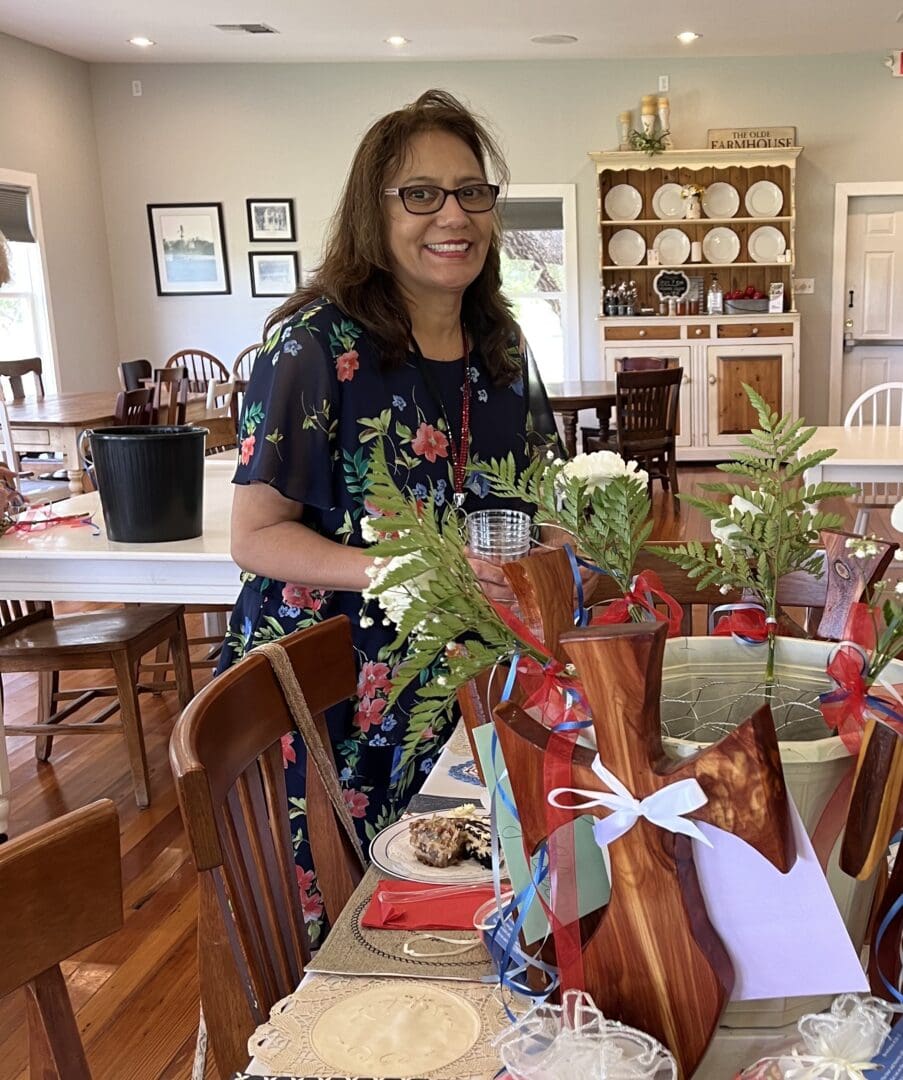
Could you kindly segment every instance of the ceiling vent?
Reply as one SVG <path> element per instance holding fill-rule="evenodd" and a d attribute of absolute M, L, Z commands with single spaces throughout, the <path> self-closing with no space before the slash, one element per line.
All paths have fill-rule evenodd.
<path fill-rule="evenodd" d="M 276 34 L 280 32 L 265 24 L 259 23 L 249 23 L 247 24 L 214 24 L 215 29 L 228 33 L 263 34 Z"/>

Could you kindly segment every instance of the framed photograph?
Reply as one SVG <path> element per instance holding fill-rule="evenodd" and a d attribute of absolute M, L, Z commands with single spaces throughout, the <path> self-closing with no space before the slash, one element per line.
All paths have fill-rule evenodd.
<path fill-rule="evenodd" d="M 293 198 L 285 199 L 246 199 L 249 235 L 250 242 L 294 242 L 296 238 L 294 217 Z"/>
<path fill-rule="evenodd" d="M 231 292 L 228 265 L 225 246 L 221 203 L 191 203 L 187 204 L 148 204 L 147 208 L 156 281 L 157 295 L 194 295 L 227 294 Z"/>
<path fill-rule="evenodd" d="M 249 252 L 251 291 L 253 297 L 284 297 L 292 294 L 298 287 L 299 272 L 297 251 L 290 252 Z"/>

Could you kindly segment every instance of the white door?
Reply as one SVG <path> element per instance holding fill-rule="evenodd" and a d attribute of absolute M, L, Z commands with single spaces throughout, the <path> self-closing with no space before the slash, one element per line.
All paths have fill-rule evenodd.
<path fill-rule="evenodd" d="M 859 196 L 850 198 L 848 206 L 844 312 L 844 344 L 842 378 L 841 421 L 852 401 L 863 391 L 882 382 L 903 380 L 903 196 Z"/>

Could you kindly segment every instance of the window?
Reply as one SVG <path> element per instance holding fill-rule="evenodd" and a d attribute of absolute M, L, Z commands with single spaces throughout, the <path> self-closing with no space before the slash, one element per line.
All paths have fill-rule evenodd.
<path fill-rule="evenodd" d="M 511 185 L 501 206 L 503 237 L 501 257 L 503 288 L 513 307 L 515 315 L 532 349 L 544 381 L 548 383 L 575 380 L 580 376 L 575 197 L 573 185 Z"/>
<path fill-rule="evenodd" d="M 0 362 L 37 356 L 42 358 L 44 389 L 52 393 L 56 388 L 55 367 L 52 356 L 50 325 L 41 252 L 38 241 L 39 231 L 34 224 L 33 187 L 4 182 L 7 176 L 23 176 L 0 171 L 0 230 L 6 237 L 10 253 L 11 280 L 0 288 Z"/>

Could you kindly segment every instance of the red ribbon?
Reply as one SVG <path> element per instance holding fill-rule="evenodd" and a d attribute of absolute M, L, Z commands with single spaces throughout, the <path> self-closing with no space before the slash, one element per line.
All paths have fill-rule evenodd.
<path fill-rule="evenodd" d="M 842 642 L 835 650 L 825 669 L 836 685 L 836 690 L 822 697 L 821 710 L 827 726 L 832 729 L 836 729 L 849 753 L 856 756 L 859 752 L 865 720 L 865 711 L 868 705 L 868 689 L 864 677 L 866 662 L 861 652 L 850 643 Z"/>
<path fill-rule="evenodd" d="M 720 619 L 712 632 L 712 636 L 730 636 L 735 635 L 753 643 L 760 644 L 768 640 L 769 628 L 764 609 L 758 606 L 733 611 Z"/>
<path fill-rule="evenodd" d="M 668 637 L 679 636 L 683 611 L 679 603 L 666 591 L 658 575 L 652 570 L 647 569 L 635 576 L 627 593 L 606 606 L 601 613 L 594 615 L 590 625 L 605 624 L 620 624 L 632 621 L 631 607 L 639 607 L 653 616 L 656 621 L 668 622 Z M 656 608 L 653 597 L 664 603 L 668 610 L 667 616 Z"/>

